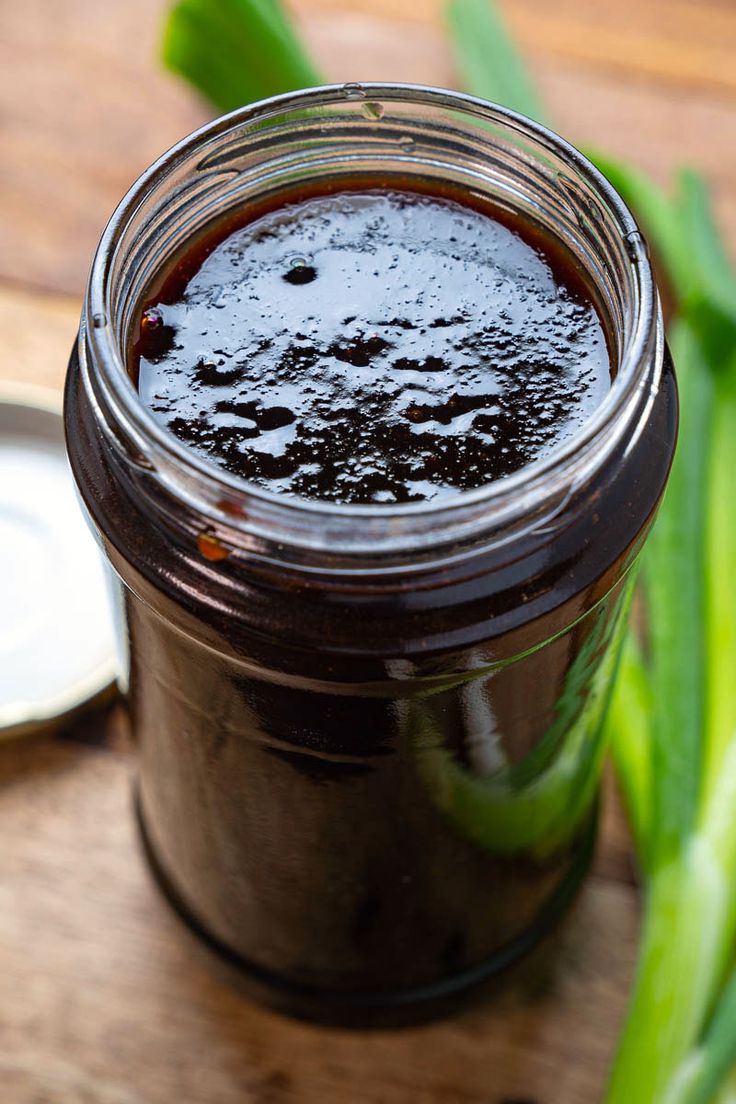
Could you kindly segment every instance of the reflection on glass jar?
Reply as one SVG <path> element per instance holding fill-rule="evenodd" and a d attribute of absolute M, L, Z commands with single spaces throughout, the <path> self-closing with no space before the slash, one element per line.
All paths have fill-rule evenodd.
<path fill-rule="evenodd" d="M 502 664 L 483 665 L 482 653 L 477 656 L 478 672 L 412 706 L 408 714 L 420 771 L 437 808 L 464 837 L 494 855 L 525 855 L 541 863 L 570 846 L 590 818 L 597 792 L 604 747 L 604 722 L 622 638 L 632 582 L 626 582 L 569 629 L 530 652 Z"/>

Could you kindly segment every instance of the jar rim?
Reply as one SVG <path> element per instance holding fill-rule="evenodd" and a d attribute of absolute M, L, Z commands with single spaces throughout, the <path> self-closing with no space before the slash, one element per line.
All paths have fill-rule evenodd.
<path fill-rule="evenodd" d="M 505 527 L 548 491 L 550 478 L 560 487 L 583 480 L 584 457 L 593 462 L 603 434 L 619 421 L 646 378 L 653 349 L 662 347 L 661 318 L 646 242 L 626 204 L 606 178 L 582 152 L 548 128 L 512 110 L 463 93 L 418 84 L 363 82 L 326 85 L 264 99 L 212 120 L 179 141 L 143 172 L 120 202 L 104 230 L 92 264 L 86 292 L 80 342 L 80 361 L 85 372 L 88 357 L 95 363 L 95 375 L 106 404 L 125 425 L 131 439 L 153 445 L 169 469 L 179 471 L 190 488 L 193 481 L 208 484 L 210 505 L 220 499 L 246 502 L 245 521 L 229 512 L 208 518 L 231 529 L 250 529 L 259 517 L 272 539 L 282 527 L 287 540 L 306 547 L 327 547 L 321 538 L 308 535 L 323 520 L 334 542 L 335 525 L 363 522 L 371 530 L 348 539 L 344 551 L 379 550 L 381 531 L 404 546 L 430 544 L 430 533 L 440 530 L 454 536 L 481 521 L 486 532 Z M 142 402 L 127 371 L 124 350 L 119 349 L 111 323 L 112 273 L 118 247 L 126 227 L 156 186 L 182 164 L 214 140 L 287 112 L 326 107 L 352 100 L 444 108 L 502 128 L 565 160 L 606 205 L 621 236 L 634 277 L 634 300 L 617 372 L 603 401 L 578 429 L 544 454 L 513 473 L 469 490 L 458 490 L 430 501 L 378 504 L 338 503 L 272 491 L 224 470 L 183 443 L 158 422 Z"/>

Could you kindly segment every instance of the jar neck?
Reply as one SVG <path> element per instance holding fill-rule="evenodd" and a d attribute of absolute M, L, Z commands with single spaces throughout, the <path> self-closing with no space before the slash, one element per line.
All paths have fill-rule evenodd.
<path fill-rule="evenodd" d="M 422 87 L 369 84 L 328 87 L 277 97 L 213 121 L 168 152 L 135 184 L 110 220 L 93 263 L 78 346 L 82 379 L 122 476 L 133 478 L 151 510 L 209 533 L 228 554 L 326 572 L 409 571 L 474 554 L 478 547 L 502 549 L 535 532 L 552 531 L 563 522 L 566 503 L 600 472 L 612 455 L 637 439 L 658 389 L 663 359 L 662 323 L 645 244 L 628 210 L 610 185 L 579 152 L 549 131 L 509 111 L 466 96 Z M 363 178 L 437 180 L 468 189 L 538 225 L 562 243 L 584 269 L 609 324 L 615 361 L 612 388 L 596 412 L 578 431 L 541 458 L 504 479 L 433 502 L 374 506 L 344 505 L 275 494 L 252 485 L 210 464 L 161 427 L 141 402 L 126 370 L 126 352 L 143 293 L 173 254 L 213 219 L 304 181 L 335 187 L 358 174 Z"/>

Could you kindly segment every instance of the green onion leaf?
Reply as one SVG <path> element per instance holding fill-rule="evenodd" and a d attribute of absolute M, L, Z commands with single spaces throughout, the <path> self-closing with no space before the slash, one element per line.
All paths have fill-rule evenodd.
<path fill-rule="evenodd" d="M 170 11 L 164 32 L 162 54 L 166 67 L 185 77 L 221 112 L 229 111 L 264 97 L 321 83 L 321 77 L 302 46 L 278 0 L 180 0 Z"/>
<path fill-rule="evenodd" d="M 689 278 L 682 290 L 683 309 L 698 332 L 700 341 L 713 369 L 717 370 L 729 361 L 728 351 L 736 346 L 736 279 L 727 257 L 712 214 L 707 186 L 701 175 L 687 168 L 680 173 L 677 208 L 682 237 L 687 247 L 689 262 Z"/>
<path fill-rule="evenodd" d="M 709 1104 L 720 1088 L 719 1104 L 736 1104 L 736 1077 L 727 1077 L 736 1060 L 736 973 L 726 976 L 736 956 L 736 492 L 736 280 L 712 215 L 706 184 L 696 172 L 684 170 L 671 197 L 634 169 L 599 153 L 592 157 L 640 219 L 677 301 L 679 316 L 670 336 L 682 394 L 680 443 L 667 493 L 643 556 L 641 574 L 647 609 L 647 648 L 642 652 L 631 635 L 624 651 L 609 719 L 618 774 L 645 876 L 645 913 L 641 952 L 630 1010 L 607 1093 L 608 1104 Z M 279 0 L 178 0 L 168 15 L 162 53 L 167 66 L 194 84 L 219 110 L 226 111 L 272 94 L 321 83 L 321 76 L 301 44 Z M 513 785 L 472 787 L 432 755 L 432 731 L 418 728 L 416 738 L 440 800 L 448 802 L 468 832 L 507 835 L 509 848 L 560 842 L 592 796 L 579 778 L 595 779 L 594 763 L 600 755 L 607 669 L 602 664 L 600 688 L 557 745 L 558 751 L 521 796 Z M 449 0 L 447 13 L 458 70 L 468 91 L 542 121 L 545 114 L 527 69 L 491 0 Z"/>
<path fill-rule="evenodd" d="M 701 744 L 704 720 L 705 648 L 703 619 L 705 558 L 703 544 L 707 513 L 706 484 L 714 389 L 695 335 L 687 324 L 679 320 L 671 331 L 671 346 L 678 373 L 681 401 L 680 441 L 664 500 L 644 553 L 642 571 L 648 614 L 648 627 L 651 656 L 650 669 L 652 700 L 652 794 L 650 855 L 653 863 L 672 861 L 694 827 L 701 776 Z"/>
<path fill-rule="evenodd" d="M 729 747 L 736 745 L 736 495 L 734 485 L 736 474 L 736 343 L 728 356 L 728 349 L 721 349 L 722 367 L 714 372 L 714 407 L 709 446 L 709 464 L 706 476 L 710 506 L 706 522 L 706 548 L 705 576 L 707 651 L 709 659 L 707 674 L 708 706 L 707 714 L 702 803 L 704 817 L 711 815 L 710 802 L 719 785 Z M 736 805 L 730 814 L 736 836 Z M 736 897 L 736 872 L 734 872 L 734 893 Z"/>
<path fill-rule="evenodd" d="M 723 300 L 727 312 L 736 318 L 736 278 L 724 248 L 722 236 L 716 226 L 712 210 L 708 187 L 702 175 L 691 169 L 682 169 L 679 176 L 679 208 L 683 223 L 683 236 L 690 242 L 695 281 L 705 285 L 715 297 Z"/>
<path fill-rule="evenodd" d="M 736 1064 L 736 971 L 734 969 L 725 987 L 701 1044 L 688 1058 L 677 1072 L 667 1095 L 667 1104 L 712 1104 L 720 1088 Z M 726 1104 L 727 1100 L 736 1101 L 736 1077 L 730 1086 L 724 1086 L 725 1091 L 719 1099 L 719 1104 Z"/>
<path fill-rule="evenodd" d="M 450 0 L 446 10 L 452 45 L 463 87 L 472 94 L 510 108 L 540 122 L 544 122 L 545 114 L 531 78 L 524 63 L 495 8 L 488 0 Z"/>
<path fill-rule="evenodd" d="M 645 912 L 634 990 L 605 1098 L 606 1104 L 669 1104 L 668 1090 L 677 1071 L 700 1037 L 703 1021 L 714 999 L 720 963 L 720 941 L 726 886 L 708 845 L 696 837 L 690 837 L 677 861 L 662 864 L 648 877 L 645 889 Z"/>

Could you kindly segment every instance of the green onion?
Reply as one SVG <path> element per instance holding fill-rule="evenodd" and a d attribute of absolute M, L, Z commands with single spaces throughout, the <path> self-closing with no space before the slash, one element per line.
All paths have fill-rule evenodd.
<path fill-rule="evenodd" d="M 477 96 L 513 109 L 540 122 L 544 121 L 543 107 L 521 57 L 495 8 L 483 0 L 450 0 L 447 6 L 447 20 L 449 27 L 451 44 L 467 91 Z"/>
<path fill-rule="evenodd" d="M 616 733 L 618 738 L 611 742 L 616 772 L 621 784 L 622 795 L 640 866 L 645 871 L 649 864 L 649 839 L 651 828 L 651 804 L 649 798 L 651 787 L 651 719 L 653 707 L 652 689 L 645 668 L 640 644 L 633 633 L 629 633 L 624 641 L 615 692 L 610 703 L 608 717 L 608 730 Z"/>
<path fill-rule="evenodd" d="M 414 704 L 410 712 L 409 727 L 419 770 L 427 790 L 445 818 L 455 824 L 460 834 L 497 855 L 523 853 L 542 860 L 560 851 L 580 832 L 594 807 L 605 746 L 605 717 L 620 652 L 631 588 L 627 581 L 620 592 L 606 598 L 590 615 L 593 627 L 566 674 L 556 705 L 556 715 L 545 735 L 530 754 L 516 764 L 502 763 L 487 777 L 470 770 L 450 751 L 442 729 L 443 708 L 435 715 L 431 696 Z M 492 667 L 473 676 L 492 674 Z"/>
<path fill-rule="evenodd" d="M 697 341 L 686 323 L 678 320 L 669 337 L 677 366 L 681 405 L 680 440 L 664 502 L 642 561 L 651 658 L 649 675 L 653 707 L 650 731 L 652 764 L 650 840 L 652 865 L 670 862 L 693 828 L 700 780 L 705 678 L 704 631 L 702 616 L 704 593 L 704 562 L 703 533 L 707 515 L 706 482 L 713 391 L 707 371 L 701 366 Z"/>
<path fill-rule="evenodd" d="M 322 79 L 302 45 L 278 0 L 180 0 L 171 9 L 165 26 L 162 50 L 163 62 L 173 71 L 185 77 L 220 111 L 226 112 L 267 96 L 322 83 Z"/>
<path fill-rule="evenodd" d="M 682 415 L 680 444 L 662 509 L 644 553 L 642 569 L 648 621 L 650 662 L 644 666 L 651 706 L 645 746 L 649 758 L 648 793 L 636 797 L 647 810 L 648 829 L 643 847 L 646 857 L 646 905 L 640 959 L 629 1016 L 615 1064 L 608 1099 L 633 1104 L 655 1104 L 662 1096 L 674 1069 L 697 1039 L 703 1016 L 713 998 L 716 946 L 720 921 L 720 892 L 705 845 L 694 836 L 702 767 L 701 741 L 704 721 L 703 558 L 702 539 L 706 510 L 707 445 L 712 411 L 712 390 L 695 335 L 686 322 L 679 321 L 671 333 L 672 350 L 680 372 Z M 620 703 L 608 722 L 622 725 L 614 734 L 614 744 L 631 742 L 627 719 Z M 613 699 L 631 694 L 625 671 Z"/>
<path fill-rule="evenodd" d="M 710 1104 L 716 1097 L 718 1090 L 736 1064 L 736 1034 L 732 1026 L 736 1020 L 736 971 L 734 971 L 724 991 L 723 995 L 702 1042 L 682 1067 L 672 1084 L 669 1104 Z M 724 1085 L 725 1090 L 719 1098 L 719 1104 L 724 1104 L 728 1101 L 736 1101 L 736 1075 L 730 1079 L 730 1085 Z"/>

